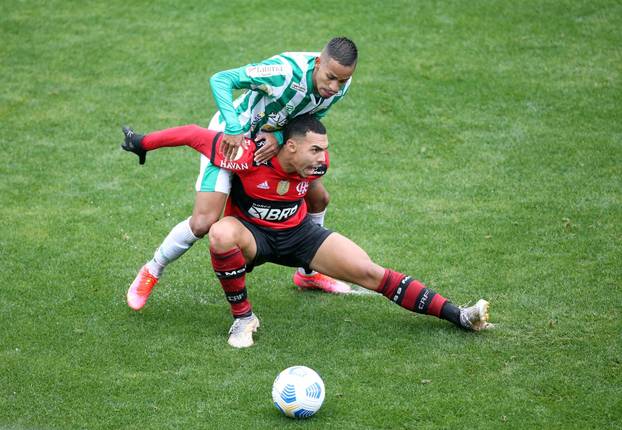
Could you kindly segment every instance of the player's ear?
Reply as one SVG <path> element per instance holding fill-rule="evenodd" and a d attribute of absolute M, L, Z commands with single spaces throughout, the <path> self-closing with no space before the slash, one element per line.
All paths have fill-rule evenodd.
<path fill-rule="evenodd" d="M 289 151 L 292 152 L 296 152 L 297 145 L 295 140 L 294 140 L 290 138 L 284 143 L 284 147 Z"/>

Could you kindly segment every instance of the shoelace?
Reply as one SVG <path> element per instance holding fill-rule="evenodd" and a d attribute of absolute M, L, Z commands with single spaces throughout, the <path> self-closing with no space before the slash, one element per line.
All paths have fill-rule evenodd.
<path fill-rule="evenodd" d="M 236 334 L 243 333 L 246 326 L 246 322 L 250 322 L 252 318 L 253 317 L 247 317 L 245 318 L 236 318 L 229 332 L 231 334 Z"/>

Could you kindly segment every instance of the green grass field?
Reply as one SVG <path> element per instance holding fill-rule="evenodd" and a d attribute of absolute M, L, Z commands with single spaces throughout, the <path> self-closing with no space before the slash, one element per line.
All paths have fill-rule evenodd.
<path fill-rule="evenodd" d="M 15 429 L 221 429 L 572 428 L 622 428 L 622 4 L 618 1 L 407 1 L 335 3 L 321 0 L 297 7 L 286 1 L 173 2 L 42 2 L 6 0 L 0 8 L 0 428 Z M 202 241 L 167 271 L 143 312 L 132 312 L 124 301 L 128 284 L 171 228 L 191 213 L 199 156 L 188 148 L 151 153 L 145 167 L 119 148 L 123 123 L 144 132 L 193 122 L 206 126 L 215 109 L 207 81 L 214 72 L 261 60 L 279 52 L 318 50 L 335 35 L 347 35 L 357 41 L 361 57 L 350 94 L 327 115 L 332 166 L 325 181 L 332 197 L 326 224 L 357 241 L 378 263 L 417 277 L 458 304 L 488 298 L 496 330 L 478 334 L 459 331 L 446 322 L 409 313 L 378 296 L 333 296 L 296 291 L 288 268 L 264 265 L 248 276 L 249 294 L 263 325 L 252 348 L 234 351 L 226 342 L 230 318 L 227 303 L 211 269 L 207 241 Z M 328 392 L 321 412 L 306 422 L 296 422 L 281 416 L 271 403 L 271 383 L 280 370 L 296 363 L 312 367 L 322 375 Z"/>

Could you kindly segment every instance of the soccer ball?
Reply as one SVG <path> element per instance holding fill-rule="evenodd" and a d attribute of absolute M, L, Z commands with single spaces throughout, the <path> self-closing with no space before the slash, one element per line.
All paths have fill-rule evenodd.
<path fill-rule="evenodd" d="M 285 415 L 292 418 L 307 418 L 313 415 L 320 409 L 325 397 L 325 389 L 324 384 L 320 376 L 313 370 L 304 366 L 293 366 L 282 371 L 276 378 L 273 384 L 272 391 L 272 396 L 275 406 Z"/>

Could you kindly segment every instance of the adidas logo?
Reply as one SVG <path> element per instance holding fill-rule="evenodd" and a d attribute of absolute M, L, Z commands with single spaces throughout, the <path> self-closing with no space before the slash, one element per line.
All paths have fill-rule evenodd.
<path fill-rule="evenodd" d="M 257 188 L 265 190 L 268 190 L 270 188 L 267 180 L 257 185 Z"/>

